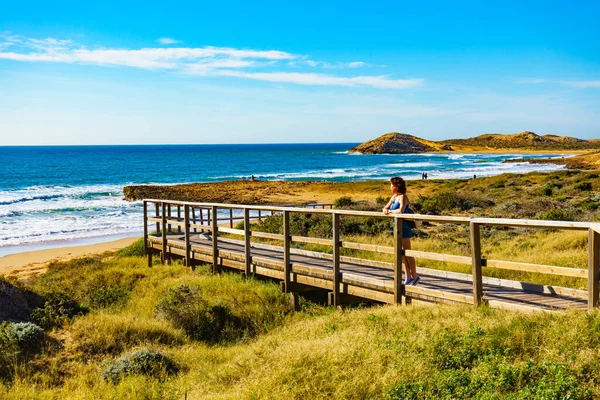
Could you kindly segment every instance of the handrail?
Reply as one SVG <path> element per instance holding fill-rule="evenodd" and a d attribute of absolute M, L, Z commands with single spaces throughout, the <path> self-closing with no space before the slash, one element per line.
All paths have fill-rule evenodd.
<path fill-rule="evenodd" d="M 584 230 L 592 229 L 600 233 L 600 223 L 596 222 L 554 221 L 523 219 L 491 218 L 452 216 L 443 216 L 419 214 L 401 214 L 403 219 L 419 221 L 436 222 L 444 222 L 464 224 L 468 224 L 474 222 L 481 225 L 494 226 L 505 226 L 529 228 L 565 229 Z M 165 202 L 173 205 L 190 206 L 210 208 L 214 206 L 227 209 L 277 211 L 281 212 L 285 211 L 312 214 L 329 214 L 336 213 L 341 215 L 352 216 L 387 218 L 395 218 L 399 214 L 384 214 L 380 212 L 348 210 L 338 209 L 319 209 L 296 207 L 289 207 L 262 205 L 253 205 L 222 203 L 213 203 L 193 202 L 158 199 L 145 199 L 142 201 L 153 203 L 161 203 Z"/>
<path fill-rule="evenodd" d="M 332 304 L 339 305 L 341 280 L 340 261 L 351 259 L 340 255 L 341 248 L 380 252 L 394 255 L 394 263 L 385 263 L 385 269 L 394 269 L 394 299 L 398 303 L 406 293 L 400 279 L 403 255 L 438 261 L 472 265 L 473 295 L 469 297 L 476 305 L 484 302 L 482 267 L 542 273 L 588 279 L 588 305 L 590 309 L 600 305 L 600 222 L 553 221 L 520 219 L 442 216 L 415 214 L 385 214 L 378 212 L 336 209 L 289 207 L 282 206 L 192 202 L 158 199 L 144 199 L 144 236 L 149 266 L 152 262 L 148 247 L 148 222 L 156 223 L 156 229 L 162 236 L 162 262 L 170 262 L 169 248 L 166 237 L 172 226 L 176 226 L 178 232 L 185 231 L 186 253 L 186 264 L 193 268 L 193 262 L 189 254 L 191 228 L 212 231 L 212 249 L 213 271 L 219 272 L 219 252 L 217 238 L 219 231 L 245 237 L 245 275 L 251 273 L 252 259 L 250 241 L 251 236 L 283 241 L 284 259 L 283 266 L 285 291 L 290 292 L 292 268 L 290 257 L 291 243 L 296 242 L 319 244 L 332 246 L 333 280 Z M 588 270 L 511 261 L 489 260 L 482 256 L 480 230 L 482 226 L 505 226 L 519 228 L 574 230 L 588 230 Z M 402 249 L 402 220 L 417 220 L 438 223 L 449 223 L 469 225 L 471 252 L 471 257 Z M 340 216 L 361 217 L 392 218 L 394 225 L 394 247 L 350 242 L 340 240 Z M 332 239 L 292 236 L 290 230 L 290 217 L 292 213 L 332 215 Z M 251 231 L 249 220 L 268 217 L 260 211 L 270 211 L 272 216 L 276 212 L 283 216 L 284 235 Z M 244 229 L 233 229 L 233 219 L 244 219 Z M 229 218 L 217 217 L 220 209 L 229 210 Z M 202 211 L 199 219 L 195 217 L 194 209 L 206 210 L 206 219 Z M 219 226 L 217 222 L 229 220 L 230 228 Z M 243 210 L 243 217 L 233 216 L 233 210 Z M 148 203 L 154 203 L 154 215 L 150 215 Z M 171 215 L 173 206 L 177 207 L 177 216 Z M 258 216 L 250 216 L 250 211 L 258 211 Z M 354 258 L 353 260 L 364 262 L 368 260 Z"/>

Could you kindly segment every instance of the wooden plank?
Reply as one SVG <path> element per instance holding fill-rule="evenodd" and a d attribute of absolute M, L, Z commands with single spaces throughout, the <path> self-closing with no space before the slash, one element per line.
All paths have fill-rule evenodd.
<path fill-rule="evenodd" d="M 360 243 L 353 242 L 343 241 L 341 245 L 345 248 L 355 249 L 360 250 L 376 252 L 390 254 L 394 254 L 394 247 L 368 244 Z"/>
<path fill-rule="evenodd" d="M 527 272 L 534 272 L 555 275 L 566 276 L 580 278 L 588 278 L 588 270 L 582 269 L 536 264 L 489 259 L 485 261 L 487 267 L 520 271 Z"/>
<path fill-rule="evenodd" d="M 394 289 L 394 303 L 399 305 L 402 301 L 402 294 L 404 285 L 402 281 L 402 260 L 404 256 L 404 250 L 402 244 L 402 231 L 403 227 L 402 220 L 398 218 L 394 218 L 394 228 L 393 232 L 394 236 L 394 254 L 393 271 Z"/>
<path fill-rule="evenodd" d="M 252 231 L 252 236 L 256 237 L 263 238 L 278 240 L 284 240 L 284 235 L 267 233 L 263 232 L 256 231 Z"/>
<path fill-rule="evenodd" d="M 323 245 L 332 246 L 333 244 L 332 240 L 326 239 L 308 237 L 300 236 L 292 236 L 291 240 L 294 242 L 298 242 Z"/>
<path fill-rule="evenodd" d="M 480 225 L 472 221 L 470 224 L 470 234 L 472 262 L 473 288 L 473 300 L 475 305 L 481 305 L 483 298 L 482 267 L 481 254 Z"/>
<path fill-rule="evenodd" d="M 218 246 L 218 225 L 217 216 L 218 206 L 212 206 L 212 210 L 211 214 L 212 220 L 212 237 L 213 267 L 212 272 L 215 273 L 219 272 L 218 259 L 218 255 L 219 251 Z"/>
<path fill-rule="evenodd" d="M 341 304 L 340 299 L 340 283 L 341 279 L 340 266 L 340 218 L 339 214 L 335 213 L 332 216 L 332 231 L 333 253 L 332 267 L 333 271 L 333 289 L 332 293 L 333 299 L 333 306 L 337 306 Z"/>
<path fill-rule="evenodd" d="M 184 228 L 185 242 L 185 263 L 188 268 L 194 269 L 194 265 L 193 265 L 191 257 L 190 231 L 189 216 L 189 205 L 184 205 L 184 214 L 185 224 Z"/>
<path fill-rule="evenodd" d="M 434 298 L 449 300 L 455 302 L 470 304 L 473 304 L 475 301 L 473 296 L 443 291 L 432 289 L 425 288 L 421 286 L 405 286 L 406 296 L 422 295 L 427 296 Z"/>
<path fill-rule="evenodd" d="M 462 264 L 471 265 L 472 263 L 471 257 L 454 255 L 445 254 L 429 252 L 412 250 L 405 250 L 405 255 L 417 258 L 448 262 Z"/>
<path fill-rule="evenodd" d="M 203 232 L 210 232 L 212 231 L 212 227 L 207 225 L 195 224 L 190 224 L 191 227 L 194 228 L 194 232 L 197 233 L 198 231 L 199 230 Z"/>
<path fill-rule="evenodd" d="M 502 226 L 531 228 L 554 229 L 579 230 L 586 230 L 590 228 L 590 223 L 581 222 L 561 221 L 528 220 L 524 219 L 489 218 L 473 218 L 472 221 L 480 225 Z"/>
<path fill-rule="evenodd" d="M 244 236 L 245 266 L 244 271 L 247 278 L 250 276 L 251 272 L 252 259 L 251 252 L 251 235 L 250 214 L 250 210 L 246 208 L 244 211 Z"/>
<path fill-rule="evenodd" d="M 245 234 L 244 230 L 239 229 L 235 229 L 231 228 L 220 227 L 219 230 L 219 232 L 228 233 L 230 234 L 241 235 L 243 236 Z"/>
<path fill-rule="evenodd" d="M 599 305 L 600 283 L 599 281 L 600 277 L 600 234 L 594 230 L 590 228 L 588 239 L 588 309 L 593 309 Z"/>
<path fill-rule="evenodd" d="M 290 222 L 290 212 L 286 210 L 283 214 L 283 234 L 284 238 L 283 243 L 284 273 L 284 282 L 285 292 L 288 293 L 290 288 L 291 270 L 291 256 L 290 251 L 291 245 Z"/>

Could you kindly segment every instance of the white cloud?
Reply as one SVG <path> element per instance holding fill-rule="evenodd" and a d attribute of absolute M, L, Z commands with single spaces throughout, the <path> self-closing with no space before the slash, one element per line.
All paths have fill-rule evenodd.
<path fill-rule="evenodd" d="M 410 79 L 398 80 L 390 79 L 384 76 L 371 76 L 339 77 L 325 74 L 285 72 L 255 72 L 233 71 L 225 70 L 219 72 L 219 75 L 243 78 L 280 83 L 290 83 L 304 85 L 331 86 L 343 86 L 347 87 L 366 86 L 388 89 L 405 89 L 422 85 L 424 81 L 423 79 Z"/>
<path fill-rule="evenodd" d="M 365 86 L 384 89 L 404 89 L 422 85 L 424 79 L 393 79 L 387 76 L 338 76 L 330 74 L 285 71 L 286 67 L 335 69 L 340 68 L 357 68 L 368 66 L 365 62 L 355 61 L 351 63 L 314 61 L 304 56 L 278 50 L 261 50 L 218 47 L 183 47 L 128 49 L 105 48 L 89 49 L 70 40 L 63 40 L 52 38 L 34 39 L 16 35 L 0 35 L 0 59 L 24 62 L 47 62 L 77 64 L 89 64 L 103 66 L 119 66 L 152 70 L 167 70 L 201 76 L 223 76 L 281 83 L 322 86 L 343 86 L 348 87 Z M 161 37 L 158 41 L 162 44 L 176 44 L 175 39 Z"/>
<path fill-rule="evenodd" d="M 528 78 L 524 79 L 519 79 L 513 83 L 520 84 L 533 84 L 550 83 L 573 87 L 578 88 L 600 88 L 600 80 L 562 80 L 538 78 Z"/>
<path fill-rule="evenodd" d="M 180 43 L 180 41 L 172 38 L 166 37 L 162 37 L 156 40 L 157 43 L 165 45 L 168 45 Z"/>
<path fill-rule="evenodd" d="M 359 68 L 367 66 L 367 64 L 363 62 L 357 61 L 359 62 L 351 62 L 346 65 L 350 68 Z"/>
<path fill-rule="evenodd" d="M 600 80 L 589 80 L 587 81 L 563 81 L 562 84 L 570 86 L 580 88 L 600 88 Z"/>

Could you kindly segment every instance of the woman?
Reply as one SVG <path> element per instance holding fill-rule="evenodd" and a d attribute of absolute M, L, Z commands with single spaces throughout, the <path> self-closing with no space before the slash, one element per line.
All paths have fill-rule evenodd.
<path fill-rule="evenodd" d="M 394 177 L 390 179 L 390 187 L 393 195 L 388 203 L 383 209 L 383 214 L 399 214 L 406 213 L 409 205 L 409 200 L 406 194 L 406 185 L 404 180 L 400 177 Z M 416 262 L 414 257 L 403 256 L 403 265 L 405 266 L 406 276 L 404 283 L 406 285 L 415 285 L 419 282 L 420 278 L 416 273 Z M 411 250 L 411 243 L 412 231 L 406 220 L 403 220 L 402 231 L 402 248 L 406 250 Z"/>

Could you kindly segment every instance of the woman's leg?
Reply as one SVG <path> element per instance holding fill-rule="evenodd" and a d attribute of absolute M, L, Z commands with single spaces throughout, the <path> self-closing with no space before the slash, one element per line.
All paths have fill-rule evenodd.
<path fill-rule="evenodd" d="M 416 273 L 416 261 L 414 257 L 405 257 L 407 266 L 406 271 L 407 269 L 407 276 L 413 278 L 415 278 L 417 274 Z M 402 243 L 403 249 L 406 250 L 410 250 L 411 248 L 411 239 L 409 238 L 403 238 Z"/>

